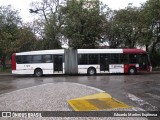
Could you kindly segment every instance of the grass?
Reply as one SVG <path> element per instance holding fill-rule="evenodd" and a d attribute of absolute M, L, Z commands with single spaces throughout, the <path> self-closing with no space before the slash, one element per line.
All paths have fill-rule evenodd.
<path fill-rule="evenodd" d="M 11 68 L 7 68 L 3 69 L 4 68 L 0 67 L 0 73 L 11 73 Z"/>

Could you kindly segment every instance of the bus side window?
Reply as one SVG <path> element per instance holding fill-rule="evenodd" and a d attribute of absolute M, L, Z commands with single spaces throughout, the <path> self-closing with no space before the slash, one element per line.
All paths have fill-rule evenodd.
<path fill-rule="evenodd" d="M 149 64 L 148 56 L 145 54 L 140 54 L 139 57 L 139 64 L 145 65 L 143 64 Z"/>
<path fill-rule="evenodd" d="M 129 54 L 129 63 L 133 63 L 133 64 L 137 63 L 138 57 L 138 55 L 136 54 Z"/>
<path fill-rule="evenodd" d="M 82 65 L 89 63 L 88 62 L 88 54 L 79 54 L 78 56 L 79 64 Z"/>
<path fill-rule="evenodd" d="M 113 64 L 119 64 L 119 54 L 110 54 L 110 63 Z"/>
<path fill-rule="evenodd" d="M 51 63 L 52 61 L 52 56 L 50 55 L 43 55 L 43 62 L 46 63 Z"/>
<path fill-rule="evenodd" d="M 42 55 L 33 55 L 32 58 L 32 63 L 42 63 Z"/>
<path fill-rule="evenodd" d="M 23 55 L 22 58 L 23 63 L 31 63 L 31 60 L 32 56 L 27 55 Z"/>
<path fill-rule="evenodd" d="M 127 64 L 128 62 L 128 54 L 120 54 L 120 64 Z"/>
<path fill-rule="evenodd" d="M 89 54 L 89 61 L 88 59 L 89 63 L 90 64 L 98 64 L 98 55 L 96 54 Z"/>
<path fill-rule="evenodd" d="M 23 63 L 21 57 L 22 56 L 16 56 L 15 59 L 17 64 L 22 64 Z"/>

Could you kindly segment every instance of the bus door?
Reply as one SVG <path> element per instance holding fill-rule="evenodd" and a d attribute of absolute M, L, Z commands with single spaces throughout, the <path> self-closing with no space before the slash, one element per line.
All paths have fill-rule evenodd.
<path fill-rule="evenodd" d="M 142 70 L 147 70 L 148 64 L 149 63 L 147 54 L 140 54 L 139 57 L 139 69 Z"/>
<path fill-rule="evenodd" d="M 109 72 L 109 54 L 100 54 L 100 71 L 107 72 Z"/>
<path fill-rule="evenodd" d="M 59 74 L 59 72 L 62 73 L 63 69 L 63 56 L 61 55 L 54 55 L 53 59 L 54 57 L 54 72 L 58 72 Z"/>

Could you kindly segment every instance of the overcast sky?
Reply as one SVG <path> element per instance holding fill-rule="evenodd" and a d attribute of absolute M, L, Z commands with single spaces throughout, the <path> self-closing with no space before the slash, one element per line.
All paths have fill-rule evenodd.
<path fill-rule="evenodd" d="M 5 5 L 12 5 L 12 7 L 18 10 L 19 10 L 20 14 L 20 15 L 22 18 L 24 22 L 32 21 L 30 20 L 33 19 L 33 14 L 32 16 L 29 12 L 30 7 L 30 3 L 34 1 L 39 1 L 37 0 L 0 0 L 0 6 Z M 148 0 L 100 0 L 104 2 L 103 3 L 107 4 L 111 9 L 118 9 L 125 8 L 128 4 L 129 3 L 133 3 L 134 6 L 140 6 L 140 3 L 143 3 L 147 1 Z"/>

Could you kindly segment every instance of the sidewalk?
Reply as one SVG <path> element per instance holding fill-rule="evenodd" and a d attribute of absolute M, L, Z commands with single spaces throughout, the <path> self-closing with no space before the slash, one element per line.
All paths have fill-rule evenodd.
<path fill-rule="evenodd" d="M 65 111 L 67 115 L 67 111 L 73 111 L 73 110 L 69 105 L 67 102 L 69 100 L 81 97 L 90 95 L 105 92 L 99 89 L 84 85 L 75 83 L 68 83 L 62 82 L 60 83 L 50 83 L 31 87 L 18 90 L 9 93 L 1 94 L 0 97 L 0 101 L 1 105 L 0 106 L 0 110 L 7 111 Z M 90 120 L 120 120 L 118 119 L 125 120 L 147 120 L 147 118 L 143 117 L 117 117 L 119 118 L 113 117 L 87 117 L 89 115 L 86 115 L 86 117 L 82 115 L 83 116 L 75 117 L 52 117 L 48 118 L 48 117 L 43 118 L 43 120 L 83 120 L 81 119 Z M 113 109 L 109 109 L 112 111 L 131 111 L 140 110 L 140 108 L 131 108 L 125 109 L 127 108 Z M 23 118 L 15 117 L 16 120 L 20 120 Z M 36 118 L 38 119 L 33 118 L 36 120 L 42 120 L 42 118 Z M 30 120 L 33 119 L 31 116 Z M 83 105 L 78 104 L 81 106 Z M 107 110 L 102 110 L 105 111 Z"/>

